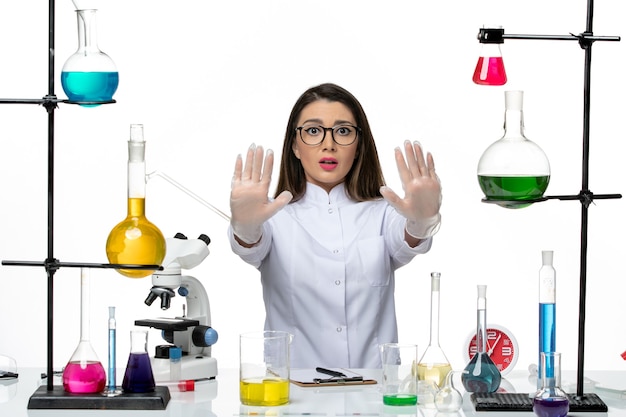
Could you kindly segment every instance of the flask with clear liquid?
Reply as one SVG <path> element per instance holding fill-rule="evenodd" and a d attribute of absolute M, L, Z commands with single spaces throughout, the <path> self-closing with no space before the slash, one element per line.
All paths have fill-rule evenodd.
<path fill-rule="evenodd" d="M 418 363 L 418 379 L 421 381 L 431 381 L 436 384 L 438 388 L 442 387 L 448 374 L 452 368 L 448 360 L 439 343 L 439 324 L 440 302 L 440 281 L 441 273 L 437 272 L 431 272 L 431 284 L 430 341 L 428 346 Z"/>
<path fill-rule="evenodd" d="M 523 91 L 505 91 L 505 107 L 504 136 L 489 146 L 479 160 L 477 172 L 479 184 L 485 196 L 485 201 L 492 202 L 506 208 L 521 208 L 529 206 L 532 202 L 523 203 L 528 200 L 541 199 L 548 186 L 550 178 L 550 166 L 546 155 L 538 145 L 526 138 L 524 134 L 523 108 Z"/>
<path fill-rule="evenodd" d="M 166 251 L 166 241 L 160 229 L 146 218 L 145 209 L 146 189 L 145 158 L 145 143 L 143 135 L 143 124 L 133 124 L 130 128 L 130 139 L 128 143 L 129 156 L 128 161 L 128 194 L 127 217 L 110 231 L 106 244 L 106 251 L 109 262 L 115 264 L 160 265 L 164 258 Z M 119 269 L 118 272 L 128 277 L 135 278 L 141 278 L 152 274 L 152 270 Z"/>
<path fill-rule="evenodd" d="M 89 269 L 85 268 L 81 268 L 81 308 L 80 321 L 81 325 L 80 340 L 78 345 L 64 369 L 62 377 L 64 391 L 71 393 L 95 393 L 103 391 L 106 381 L 106 374 L 103 366 L 99 360 L 90 342 L 90 284 Z"/>
<path fill-rule="evenodd" d="M 556 352 L 556 272 L 553 266 L 553 251 L 545 250 L 542 253 L 542 266 L 539 271 L 539 347 L 537 381 L 537 387 L 541 389 L 542 383 L 542 377 L 543 373 L 541 368 L 543 365 L 541 359 L 542 353 Z M 551 365 L 552 361 L 548 361 L 548 365 Z"/>
<path fill-rule="evenodd" d="M 561 388 L 561 354 L 557 352 L 541 352 L 542 385 L 541 388 L 535 395 L 533 401 L 533 411 L 539 417 L 564 417 L 568 414 L 569 408 L 569 399 L 566 394 Z"/>
<path fill-rule="evenodd" d="M 476 336 L 477 352 L 466 366 L 461 378 L 464 387 L 467 392 L 485 392 L 487 393 L 496 392 L 500 385 L 501 381 L 501 373 L 495 364 L 491 359 L 486 349 L 486 340 L 487 336 L 486 331 L 486 285 L 478 285 L 477 312 L 477 329 Z"/>
<path fill-rule="evenodd" d="M 99 102 L 111 102 L 119 83 L 119 74 L 115 64 L 112 59 L 98 48 L 97 39 L 97 9 L 76 9 L 78 28 L 78 50 L 66 60 L 61 72 L 61 82 L 63 90 L 71 102 L 79 102 L 82 106 L 89 107 L 97 106 Z"/>

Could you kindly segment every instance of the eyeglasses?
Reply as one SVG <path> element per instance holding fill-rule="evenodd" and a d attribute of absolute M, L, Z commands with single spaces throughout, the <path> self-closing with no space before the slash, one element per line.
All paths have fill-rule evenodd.
<path fill-rule="evenodd" d="M 319 145 L 324 141 L 327 131 L 331 131 L 332 138 L 335 143 L 342 146 L 348 146 L 355 142 L 360 131 L 359 127 L 348 124 L 343 124 L 328 128 L 318 125 L 306 125 L 295 128 L 299 133 L 301 140 L 306 144 L 312 146 Z"/>

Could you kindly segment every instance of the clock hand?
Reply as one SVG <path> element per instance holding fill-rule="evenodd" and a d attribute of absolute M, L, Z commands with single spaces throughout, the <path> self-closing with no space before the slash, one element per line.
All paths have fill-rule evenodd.
<path fill-rule="evenodd" d="M 493 345 L 494 346 L 489 347 L 488 352 L 487 352 L 490 357 L 493 352 L 498 343 L 501 338 L 501 336 L 503 335 L 499 334 Z"/>

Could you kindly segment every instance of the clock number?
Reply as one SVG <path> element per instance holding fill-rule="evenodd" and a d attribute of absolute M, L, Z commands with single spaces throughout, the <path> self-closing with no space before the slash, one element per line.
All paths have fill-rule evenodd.
<path fill-rule="evenodd" d="M 509 346 L 505 346 L 507 347 L 502 347 L 501 352 L 502 355 L 505 356 L 511 356 L 513 353 L 513 349 Z"/>

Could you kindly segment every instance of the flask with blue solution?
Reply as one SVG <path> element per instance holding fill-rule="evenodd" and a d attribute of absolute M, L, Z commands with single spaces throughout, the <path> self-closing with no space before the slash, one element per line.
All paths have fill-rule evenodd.
<path fill-rule="evenodd" d="M 61 81 L 62 87 L 70 102 L 74 102 L 86 107 L 92 107 L 109 102 L 113 102 L 113 95 L 116 91 L 119 83 L 119 74 L 115 64 L 112 59 L 98 48 L 97 39 L 97 9 L 77 9 L 78 37 L 78 50 L 66 60 L 61 72 Z"/>
<path fill-rule="evenodd" d="M 501 382 L 501 372 L 490 358 L 486 348 L 486 340 L 487 336 L 486 329 L 486 285 L 478 285 L 477 312 L 477 329 L 476 336 L 477 352 L 466 366 L 461 378 L 464 387 L 467 392 L 493 393 L 497 391 Z"/>

